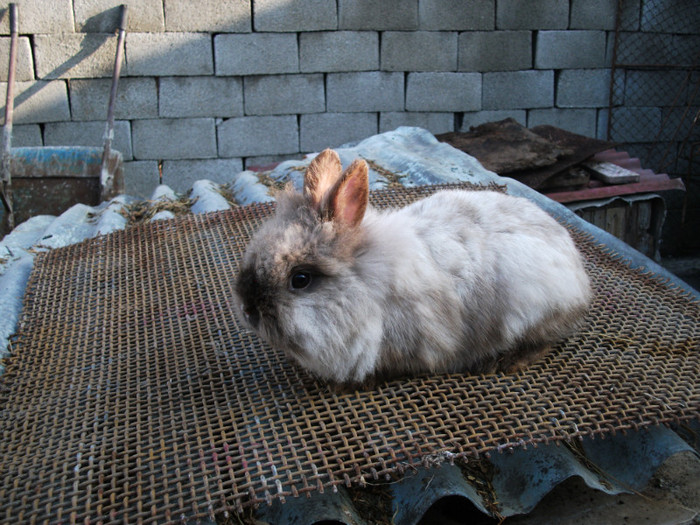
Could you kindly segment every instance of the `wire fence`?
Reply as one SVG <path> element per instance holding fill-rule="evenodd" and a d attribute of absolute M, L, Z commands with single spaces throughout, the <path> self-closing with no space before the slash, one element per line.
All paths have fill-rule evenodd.
<path fill-rule="evenodd" d="M 643 0 L 635 2 L 618 0 L 618 11 L 614 43 L 608 129 L 608 139 L 625 144 L 626 149 L 641 160 L 643 165 L 659 173 L 663 172 L 689 179 L 697 175 L 700 164 L 700 53 L 700 3 L 695 0 Z"/>

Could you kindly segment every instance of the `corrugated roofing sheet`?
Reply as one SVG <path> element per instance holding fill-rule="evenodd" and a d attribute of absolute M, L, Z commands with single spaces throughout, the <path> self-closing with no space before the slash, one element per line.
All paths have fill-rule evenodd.
<path fill-rule="evenodd" d="M 605 185 L 597 181 L 591 182 L 587 188 L 574 191 L 566 191 L 547 193 L 548 197 L 560 203 L 571 203 L 601 199 L 605 199 L 618 196 L 646 194 L 671 190 L 684 190 L 684 183 L 678 178 L 672 179 L 666 174 L 658 174 L 641 166 L 639 159 L 630 157 L 626 151 L 607 150 L 593 155 L 593 160 L 612 163 L 639 174 L 639 181 L 623 184 Z"/>

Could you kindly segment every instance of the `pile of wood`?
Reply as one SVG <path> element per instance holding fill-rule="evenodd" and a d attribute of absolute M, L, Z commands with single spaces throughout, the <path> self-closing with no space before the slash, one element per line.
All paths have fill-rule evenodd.
<path fill-rule="evenodd" d="M 471 128 L 469 132 L 454 132 L 437 135 L 438 139 L 477 158 L 485 168 L 498 174 L 516 179 L 541 192 L 573 191 L 587 188 L 593 179 L 605 184 L 621 184 L 639 181 L 639 174 L 608 162 L 593 160 L 594 154 L 614 148 L 616 144 L 571 133 L 553 126 L 543 125 L 529 129 L 510 118 L 496 122 L 491 122 Z"/>

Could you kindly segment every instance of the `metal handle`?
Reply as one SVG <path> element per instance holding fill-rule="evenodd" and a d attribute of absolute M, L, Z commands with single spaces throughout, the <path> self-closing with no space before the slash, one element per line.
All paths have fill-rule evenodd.
<path fill-rule="evenodd" d="M 7 222 L 9 231 L 14 228 L 14 220 L 12 190 L 11 169 L 11 141 L 13 122 L 14 100 L 15 69 L 17 50 L 18 28 L 18 6 L 12 2 L 9 6 L 10 30 L 11 34 L 5 112 L 5 121 L 3 129 L 2 146 L 2 158 L 1 167 L 2 173 L 0 178 L 2 191 L 0 194 L 7 214 Z"/>
<path fill-rule="evenodd" d="M 106 125 L 104 137 L 104 147 L 102 159 L 101 174 L 100 178 L 102 199 L 106 199 L 112 193 L 113 177 L 108 168 L 109 159 L 113 137 L 114 113 L 117 91 L 124 49 L 124 42 L 127 20 L 127 6 L 122 3 L 118 32 L 117 48 L 116 53 L 109 100 Z"/>

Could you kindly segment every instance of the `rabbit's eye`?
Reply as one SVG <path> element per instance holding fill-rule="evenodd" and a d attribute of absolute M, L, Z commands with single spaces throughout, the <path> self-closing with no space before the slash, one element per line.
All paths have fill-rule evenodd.
<path fill-rule="evenodd" d="M 292 275 L 290 282 L 292 289 L 302 289 L 306 288 L 311 284 L 312 280 L 312 275 L 307 271 L 298 271 Z"/>

